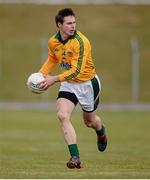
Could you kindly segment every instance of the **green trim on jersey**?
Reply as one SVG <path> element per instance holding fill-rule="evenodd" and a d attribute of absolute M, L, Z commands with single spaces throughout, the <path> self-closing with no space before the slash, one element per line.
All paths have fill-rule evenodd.
<path fill-rule="evenodd" d="M 95 77 L 91 80 L 94 92 L 94 111 L 96 109 L 99 103 L 99 94 L 100 90 L 98 81 L 96 77 Z"/>
<path fill-rule="evenodd" d="M 66 40 L 62 40 L 60 33 L 60 30 L 55 36 L 55 38 L 63 44 L 66 44 L 70 39 L 74 39 L 77 33 L 75 30 L 74 34 L 67 39 Z"/>
<path fill-rule="evenodd" d="M 64 78 L 67 80 L 69 80 L 77 76 L 80 72 L 82 64 L 84 52 L 84 44 L 82 38 L 76 33 L 75 39 L 76 38 L 78 40 L 80 47 L 78 61 L 76 71 L 67 77 Z"/>

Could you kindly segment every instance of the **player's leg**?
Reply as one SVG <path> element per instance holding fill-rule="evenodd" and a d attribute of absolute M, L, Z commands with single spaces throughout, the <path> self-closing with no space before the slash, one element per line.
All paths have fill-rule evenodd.
<path fill-rule="evenodd" d="M 65 98 L 62 98 L 60 95 L 59 97 L 56 104 L 57 110 L 57 114 L 60 124 L 61 129 L 66 143 L 68 146 L 71 157 L 67 165 L 70 168 L 81 168 L 81 164 L 82 165 L 79 158 L 79 152 L 77 144 L 76 135 L 76 133 L 72 124 L 70 120 L 71 119 L 71 115 L 74 109 L 76 104 L 70 100 Z"/>
<path fill-rule="evenodd" d="M 58 119 L 59 119 L 62 132 L 63 132 L 64 138 L 67 144 L 75 144 L 76 142 L 76 134 L 74 129 L 70 120 L 72 111 L 74 110 L 75 106 L 70 100 L 63 98 L 59 98 L 56 103 L 57 113 Z"/>
<path fill-rule="evenodd" d="M 96 115 L 96 110 L 98 106 L 99 102 L 99 97 L 101 89 L 101 84 L 99 79 L 97 75 L 86 85 L 82 91 L 82 97 L 79 97 L 79 102 L 83 110 L 83 117 L 84 121 L 87 126 L 88 127 L 92 128 L 96 131 L 97 135 L 97 143 L 99 151 L 104 151 L 107 145 L 107 141 L 105 129 L 104 125 L 101 122 L 100 117 Z"/>
<path fill-rule="evenodd" d="M 84 123 L 85 123 L 87 127 L 92 128 L 96 131 L 97 135 L 97 142 L 98 150 L 100 151 L 104 151 L 106 149 L 107 143 L 107 138 L 105 128 L 103 124 L 102 125 L 100 117 L 96 115 L 96 111 L 91 112 L 87 112 L 83 111 L 83 115 Z"/>
<path fill-rule="evenodd" d="M 101 121 L 100 117 L 96 115 L 96 110 L 92 112 L 89 112 L 83 111 L 83 116 L 84 122 L 88 128 L 89 127 L 92 128 L 96 130 L 101 129 Z"/>

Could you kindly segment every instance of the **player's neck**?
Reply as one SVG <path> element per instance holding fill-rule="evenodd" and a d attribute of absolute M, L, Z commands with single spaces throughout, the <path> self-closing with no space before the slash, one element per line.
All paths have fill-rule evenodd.
<path fill-rule="evenodd" d="M 65 33 L 64 34 L 61 30 L 60 33 L 60 35 L 62 40 L 64 41 L 67 40 L 70 36 Z"/>

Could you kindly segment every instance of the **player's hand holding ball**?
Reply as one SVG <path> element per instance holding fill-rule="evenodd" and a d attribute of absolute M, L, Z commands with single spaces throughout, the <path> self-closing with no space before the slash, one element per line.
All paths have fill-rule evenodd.
<path fill-rule="evenodd" d="M 59 82 L 59 76 L 55 76 L 43 75 L 42 73 L 38 72 L 36 73 L 32 73 L 29 77 L 27 81 L 27 85 L 30 90 L 34 93 L 40 94 L 41 93 L 42 93 L 55 83 L 58 82 Z"/>
<path fill-rule="evenodd" d="M 46 75 L 44 77 L 45 79 L 40 83 L 39 87 L 43 89 L 43 90 L 47 90 L 48 88 L 54 84 L 59 81 L 59 77 L 58 76 L 54 76 Z"/>

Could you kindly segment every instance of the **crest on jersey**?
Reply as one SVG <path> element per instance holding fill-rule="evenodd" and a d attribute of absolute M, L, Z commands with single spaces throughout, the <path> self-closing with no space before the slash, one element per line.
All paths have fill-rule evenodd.
<path fill-rule="evenodd" d="M 73 52 L 72 51 L 68 51 L 67 54 L 69 57 L 73 57 Z"/>

